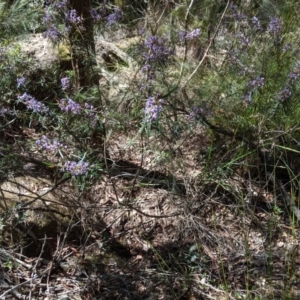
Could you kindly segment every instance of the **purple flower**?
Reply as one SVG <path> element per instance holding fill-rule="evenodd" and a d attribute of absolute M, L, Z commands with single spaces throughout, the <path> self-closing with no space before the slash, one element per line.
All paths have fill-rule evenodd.
<path fill-rule="evenodd" d="M 92 8 L 90 11 L 90 15 L 93 20 L 93 21 L 98 22 L 102 19 L 102 17 L 95 8 Z"/>
<path fill-rule="evenodd" d="M 282 90 L 280 91 L 278 95 L 278 99 L 282 102 L 283 102 L 292 96 L 292 91 L 291 93 L 290 87 L 286 86 L 288 87 L 286 87 Z"/>
<path fill-rule="evenodd" d="M 202 114 L 203 116 L 204 111 L 203 109 L 196 106 L 195 105 L 192 109 L 192 110 L 188 116 L 187 117 L 187 118 L 189 122 L 193 122 L 197 120 Z"/>
<path fill-rule="evenodd" d="M 169 49 L 166 45 L 165 46 L 166 41 L 154 35 L 155 36 L 151 36 L 145 41 L 145 46 L 148 50 L 148 52 L 143 52 L 143 56 L 146 60 L 148 63 L 155 62 L 163 62 L 169 59 L 170 56 L 174 54 L 174 51 Z"/>
<path fill-rule="evenodd" d="M 78 15 L 76 10 L 74 9 L 73 9 L 69 11 L 66 17 L 66 20 L 73 24 L 74 25 L 80 25 L 78 24 L 82 23 L 82 18 L 79 16 Z"/>
<path fill-rule="evenodd" d="M 55 42 L 59 41 L 59 40 L 61 36 L 61 34 L 57 27 L 53 24 L 47 29 L 48 30 L 44 32 L 43 35 L 44 38 L 48 38 L 52 41 Z"/>
<path fill-rule="evenodd" d="M 191 40 L 197 37 L 201 34 L 201 29 L 199 28 L 196 29 L 187 33 L 186 32 L 181 30 L 181 31 L 178 32 L 179 40 L 181 42 L 183 42 L 185 39 L 190 40 Z"/>
<path fill-rule="evenodd" d="M 154 97 L 149 97 L 147 100 L 145 108 L 145 112 L 147 119 L 147 121 L 157 120 L 162 109 L 163 108 L 162 105 L 164 103 L 163 99 L 157 99 Z"/>
<path fill-rule="evenodd" d="M 186 34 L 185 38 L 189 40 L 191 40 L 197 37 L 201 34 L 201 29 L 199 28 L 196 29 Z"/>
<path fill-rule="evenodd" d="M 20 86 L 25 86 L 26 80 L 26 78 L 22 76 L 23 77 L 18 77 L 17 80 L 17 88 L 20 88 Z"/>
<path fill-rule="evenodd" d="M 254 29 L 258 31 L 261 30 L 261 25 L 259 20 L 255 15 L 252 19 L 252 23 L 254 27 Z"/>
<path fill-rule="evenodd" d="M 151 66 L 148 64 L 147 64 L 143 66 L 141 70 L 143 72 L 141 73 L 146 73 L 150 70 Z"/>
<path fill-rule="evenodd" d="M 74 114 L 80 114 L 82 112 L 82 108 L 81 108 L 80 104 L 77 103 L 72 100 L 73 99 L 68 98 L 66 99 L 61 99 L 59 105 L 62 111 L 68 112 L 72 112 Z"/>
<path fill-rule="evenodd" d="M 107 19 L 107 26 L 109 26 L 113 25 L 118 22 L 122 19 L 123 15 L 122 11 L 118 8 L 116 8 L 113 13 L 109 14 L 106 19 Z"/>
<path fill-rule="evenodd" d="M 70 79 L 67 77 L 63 77 L 65 78 L 61 78 L 61 82 L 62 90 L 64 91 L 69 90 L 71 86 Z"/>
<path fill-rule="evenodd" d="M 243 20 L 245 17 L 246 16 L 238 11 L 238 7 L 231 2 L 229 6 L 230 10 L 232 11 L 232 15 L 234 19 L 234 20 L 238 22 Z"/>
<path fill-rule="evenodd" d="M 55 8 L 58 10 L 67 9 L 67 7 L 69 3 L 69 1 L 67 0 L 63 0 L 59 1 L 54 1 L 53 6 Z"/>
<path fill-rule="evenodd" d="M 18 96 L 19 101 L 24 103 L 27 107 L 27 109 L 34 110 L 32 111 L 42 113 L 44 112 L 48 112 L 49 110 L 42 102 L 38 101 L 30 95 L 26 93 L 22 94 L 24 95 Z"/>
<path fill-rule="evenodd" d="M 238 9 L 238 7 L 237 6 L 232 3 L 234 2 L 230 2 L 229 7 L 229 9 L 233 11 L 237 11 Z"/>
<path fill-rule="evenodd" d="M 182 43 L 186 37 L 186 32 L 182 30 L 181 29 L 178 33 L 179 41 Z"/>
<path fill-rule="evenodd" d="M 53 15 L 49 12 L 48 11 L 44 14 L 43 19 L 44 24 L 49 25 L 53 23 Z"/>
<path fill-rule="evenodd" d="M 0 111 L 0 117 L 3 117 L 9 110 L 5 108 L 1 108 Z"/>
<path fill-rule="evenodd" d="M 88 117 L 91 119 L 91 123 L 89 123 L 93 126 L 95 126 L 97 122 L 98 118 L 97 112 L 95 107 L 94 106 L 87 103 L 86 102 L 84 106 Z"/>
<path fill-rule="evenodd" d="M 271 17 L 270 20 L 268 28 L 269 33 L 273 34 L 277 36 L 280 35 L 282 28 L 282 24 L 281 20 L 277 17 Z"/>
<path fill-rule="evenodd" d="M 243 46 L 248 47 L 250 46 L 250 43 L 248 38 L 241 32 L 240 31 L 237 35 L 237 36 L 240 40 L 243 45 Z"/>
<path fill-rule="evenodd" d="M 155 68 L 148 63 L 147 64 L 143 66 L 141 70 L 144 75 L 146 81 L 148 82 L 146 84 L 149 88 L 152 84 L 152 82 L 150 82 L 156 78 L 156 72 Z M 144 83 L 141 88 L 141 90 L 144 90 L 145 86 Z"/>
<path fill-rule="evenodd" d="M 87 172 L 88 168 L 91 165 L 87 162 L 79 161 L 78 163 L 74 161 L 67 161 L 64 166 L 64 170 L 70 172 L 72 175 L 77 176 L 85 174 Z"/>
<path fill-rule="evenodd" d="M 57 141 L 52 141 L 49 138 L 44 135 L 40 138 L 42 139 L 37 140 L 36 143 L 37 146 L 50 151 L 56 151 L 63 148 L 65 149 L 68 147 Z"/>
<path fill-rule="evenodd" d="M 300 74 L 300 61 L 297 61 L 294 68 L 293 67 L 293 71 L 288 75 L 288 83 L 291 84 L 289 83 L 294 83 L 296 81 Z"/>
<path fill-rule="evenodd" d="M 299 75 L 299 73 L 297 73 L 291 72 L 288 77 L 288 81 L 292 83 L 296 81 Z"/>
<path fill-rule="evenodd" d="M 247 85 L 249 86 L 247 87 L 251 87 L 258 88 L 264 86 L 265 82 L 265 78 L 263 77 L 257 77 L 256 79 L 249 81 Z"/>

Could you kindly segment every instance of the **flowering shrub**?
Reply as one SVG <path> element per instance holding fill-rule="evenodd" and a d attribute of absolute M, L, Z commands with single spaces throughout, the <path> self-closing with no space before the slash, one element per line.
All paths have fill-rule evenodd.
<path fill-rule="evenodd" d="M 87 171 L 90 164 L 87 162 L 85 162 L 81 161 L 76 163 L 75 161 L 67 161 L 64 166 L 64 169 L 69 172 L 73 175 L 75 176 L 84 175 Z"/>
<path fill-rule="evenodd" d="M 59 105 L 62 111 L 74 113 L 72 114 L 80 114 L 82 110 L 81 106 L 77 103 L 73 101 L 74 100 L 67 98 L 69 99 L 61 99 Z"/>
<path fill-rule="evenodd" d="M 214 64 L 209 68 L 200 69 L 188 83 L 194 96 L 185 103 L 181 98 L 181 86 L 191 71 L 185 62 L 181 62 L 176 56 L 177 47 L 184 47 L 188 44 L 193 45 L 193 41 L 201 42 L 205 40 L 205 28 L 184 26 L 184 30 L 178 28 L 173 35 L 167 35 L 143 27 L 136 57 L 140 67 L 141 77 L 125 93 L 133 93 L 135 100 L 131 111 L 139 111 L 140 125 L 144 122 L 153 123 L 154 128 L 162 130 L 170 125 L 186 127 L 202 120 L 204 116 L 210 118 L 212 122 L 221 122 L 222 114 L 215 114 L 220 104 L 214 95 L 225 95 L 222 100 L 227 109 L 237 117 L 227 121 L 226 127 L 235 126 L 239 129 L 244 128 L 247 118 L 258 111 L 268 120 L 270 115 L 280 120 L 285 119 L 284 113 L 290 103 L 294 103 L 298 93 L 298 80 L 300 72 L 299 61 L 293 54 L 295 41 L 286 39 L 285 35 L 287 23 L 279 16 L 270 16 L 262 21 L 259 14 L 253 15 L 237 5 L 231 3 L 224 17 L 226 30 L 226 42 L 216 47 L 226 48 L 227 55 L 218 73 Z M 17 104 L 24 104 L 31 118 L 42 121 L 44 125 L 55 122 L 63 135 L 71 134 L 75 140 L 81 133 L 85 137 L 90 130 L 96 130 L 104 117 L 104 110 L 99 105 L 99 95 L 95 96 L 95 90 L 80 90 L 75 78 L 76 68 L 71 72 L 60 74 L 56 80 L 57 90 L 50 98 L 35 96 L 32 81 L 23 69 L 19 71 L 11 71 L 9 80 L 14 82 Z M 66 40 L 85 34 L 85 18 L 76 11 L 69 0 L 54 1 L 47 6 L 42 19 L 46 29 L 43 35 L 55 42 Z M 120 8 L 112 6 L 105 0 L 100 6 L 90 8 L 88 18 L 104 30 L 116 24 L 124 17 Z M 37 143 L 41 150 L 54 150 L 64 146 L 56 141 L 51 142 L 44 135 Z M 1 117 L 7 116 L 11 109 L 4 105 L 1 109 Z M 86 153 L 92 154 L 88 147 L 76 153 L 79 157 Z M 71 45 L 79 52 L 82 45 L 76 42 Z M 278 72 L 282 67 L 282 60 L 285 60 L 285 72 Z M 214 86 L 205 79 L 213 77 Z M 260 44 L 265 41 L 269 41 L 263 48 Z M 229 99 L 229 85 L 233 91 Z M 68 126 L 68 134 L 63 130 L 64 126 Z M 69 163 L 65 169 L 71 171 Z M 85 97 L 93 100 L 85 102 Z M 214 55 L 219 56 L 216 48 Z M 248 124 L 254 127 L 258 124 Z M 240 123 L 235 124 L 237 118 Z M 4 68 L 9 68 L 8 63 Z"/>
<path fill-rule="evenodd" d="M 227 197 L 227 189 L 240 176 L 244 185 L 248 179 L 251 187 L 264 180 L 261 175 L 271 173 L 274 178 L 281 172 L 288 169 L 289 186 L 300 181 L 290 162 L 300 160 L 291 155 L 300 154 L 299 116 L 300 76 L 298 2 L 292 0 L 280 10 L 262 11 L 257 1 L 254 9 L 251 0 L 239 5 L 225 1 L 143 1 L 148 22 L 137 22 L 137 27 L 129 32 L 139 32 L 126 50 L 110 47 L 107 62 L 102 64 L 106 52 L 95 65 L 96 56 L 93 40 L 94 29 L 98 28 L 105 39 L 118 38 L 117 23 L 130 19 L 113 1 L 88 1 L 52 0 L 41 10 L 44 15 L 38 28 L 56 45 L 64 45 L 70 52 L 70 69 L 53 66 L 46 68 L 36 65 L 31 58 L 25 59 L 18 46 L 12 46 L 9 41 L 1 40 L 0 55 L 0 171 L 1 179 L 11 174 L 34 174 L 55 181 L 55 188 L 72 178 L 74 199 L 69 207 L 74 215 L 67 225 L 71 230 L 83 222 L 89 222 L 79 239 L 85 243 L 84 251 L 95 248 L 105 231 L 111 229 L 114 234 L 121 228 L 133 230 L 136 226 L 117 226 L 117 221 L 126 222 L 132 208 L 136 213 L 148 218 L 151 211 L 144 213 L 135 198 L 149 187 L 152 191 L 158 188 L 172 190 L 172 205 L 184 203 L 183 209 L 187 209 L 189 217 L 195 212 L 199 223 L 198 199 L 205 198 L 205 206 L 211 199 L 209 193 L 221 195 L 231 204 L 214 202 L 228 208 L 236 199 L 239 208 L 246 207 L 247 214 L 252 207 L 252 188 L 250 202 L 244 202 L 249 193 L 240 187 L 242 195 Z M 114 228 L 97 224 L 96 231 L 86 208 L 99 207 L 88 196 L 89 189 L 109 186 L 110 192 L 104 197 L 103 213 L 113 220 L 111 213 L 118 209 L 118 215 L 113 222 Z M 188 187 L 177 191 L 172 173 L 181 177 L 180 184 Z M 120 198 L 118 194 L 122 187 L 114 184 L 121 178 L 125 191 Z M 75 6 L 84 3 L 94 3 L 80 12 Z M 205 258 L 194 270 L 204 271 Z M 32 162 L 37 168 L 33 172 L 25 168 Z M 159 13 L 154 10 L 157 2 L 164 8 Z M 138 2 L 118 1 L 126 7 Z M 22 279 L 28 288 L 36 283 Z M 126 147 L 118 141 L 129 137 Z M 68 254 L 69 249 L 63 240 L 62 249 Z M 53 249 L 53 239 L 39 238 L 34 242 L 51 240 Z M 114 201 L 110 200 L 111 191 L 116 195 Z M 108 177 L 103 181 L 98 180 L 103 174 Z M 130 160 L 123 169 L 123 161 Z M 210 7 L 218 8 L 206 13 Z M 37 201 L 48 203 L 41 197 Z M 224 267 L 224 274 L 231 269 Z M 217 248 L 222 241 L 218 237 Z M 116 67 L 107 67 L 115 62 Z M 180 284 L 182 276 L 175 286 Z"/>
<path fill-rule="evenodd" d="M 196 38 L 201 34 L 201 30 L 202 29 L 199 28 L 195 29 L 187 33 L 184 31 L 180 30 L 178 34 L 179 40 L 180 42 L 184 42 L 185 38 L 187 40 L 191 40 Z"/>
<path fill-rule="evenodd" d="M 116 8 L 113 12 L 107 15 L 106 19 L 107 23 L 106 24 L 107 26 L 111 26 L 115 24 L 121 20 L 123 15 L 122 11 L 118 8 Z"/>
<path fill-rule="evenodd" d="M 61 79 L 61 87 L 63 91 L 68 91 L 71 87 L 71 83 L 69 78 L 68 77 L 64 77 L 62 78 Z"/>
<path fill-rule="evenodd" d="M 66 149 L 68 147 L 61 143 L 55 140 L 56 141 L 51 141 L 49 138 L 44 135 L 40 139 L 36 141 L 36 145 L 44 149 L 52 151 L 56 151 L 62 148 Z"/>
<path fill-rule="evenodd" d="M 11 97 L 17 95 L 21 91 L 23 91 L 27 83 L 26 72 L 28 75 L 28 71 L 30 68 L 30 61 L 22 56 L 20 51 L 20 47 L 16 45 L 7 47 L 0 45 L 0 66 L 1 72 L 0 79 L 1 89 L 0 93 L 1 97 L 0 101 L 0 105 L 4 105 L 11 101 Z"/>
<path fill-rule="evenodd" d="M 147 120 L 148 121 L 152 121 L 158 120 L 160 112 L 161 112 L 162 108 L 162 104 L 164 103 L 163 99 L 157 99 L 154 97 L 149 97 L 147 100 L 145 108 L 145 112 Z"/>
<path fill-rule="evenodd" d="M 18 77 L 17 80 L 17 88 L 24 87 L 26 83 L 26 78 L 22 76 L 23 77 Z"/>
<path fill-rule="evenodd" d="M 26 93 L 22 94 L 24 95 L 18 96 L 18 100 L 26 105 L 28 109 L 33 111 L 36 112 L 42 113 L 44 112 L 48 112 L 49 109 L 43 103 L 38 101 L 33 97 L 30 95 Z"/>

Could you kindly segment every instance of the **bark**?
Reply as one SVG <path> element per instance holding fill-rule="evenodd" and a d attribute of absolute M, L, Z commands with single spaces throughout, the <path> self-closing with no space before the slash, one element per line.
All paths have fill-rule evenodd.
<path fill-rule="evenodd" d="M 95 56 L 95 46 L 93 28 L 93 21 L 91 17 L 89 12 L 91 8 L 91 0 L 71 0 L 70 5 L 71 9 L 75 9 L 78 15 L 82 17 L 83 20 L 82 25 L 84 30 L 79 30 L 75 28 L 71 30 L 70 36 L 71 52 L 72 64 L 76 74 L 79 87 L 85 89 L 89 87 L 94 85 L 98 85 L 99 80 L 99 76 L 95 72 L 94 68 L 97 64 Z"/>

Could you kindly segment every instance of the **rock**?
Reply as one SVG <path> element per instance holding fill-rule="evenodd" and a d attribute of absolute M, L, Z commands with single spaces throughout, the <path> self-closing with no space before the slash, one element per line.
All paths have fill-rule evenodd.
<path fill-rule="evenodd" d="M 48 39 L 43 37 L 42 34 L 31 34 L 20 40 L 17 42 L 21 48 L 21 53 L 32 58 L 35 61 L 40 64 L 48 66 L 58 61 L 59 59 L 59 51 L 58 47 L 54 46 L 52 42 Z"/>
<path fill-rule="evenodd" d="M 43 238 L 45 235 L 50 236 L 59 231 L 60 228 L 63 228 L 69 225 L 72 212 L 77 208 L 72 201 L 72 187 L 67 184 L 57 187 L 56 188 L 55 183 L 43 178 L 28 176 L 20 176 L 18 177 L 11 177 L 0 185 L 0 213 L 10 214 L 15 219 L 20 226 L 21 230 L 26 229 L 27 233 L 34 238 Z M 27 228 L 30 223 L 30 234 Z"/>

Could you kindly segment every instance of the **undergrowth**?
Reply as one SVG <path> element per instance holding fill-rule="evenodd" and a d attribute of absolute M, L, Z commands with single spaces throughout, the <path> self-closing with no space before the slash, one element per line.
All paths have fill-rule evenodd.
<path fill-rule="evenodd" d="M 245 3 L 225 1 L 149 1 L 142 4 L 138 1 L 87 1 L 83 4 L 70 0 L 27 3 L 21 0 L 1 1 L 0 106 L 0 227 L 2 288 L 0 296 L 22 299 L 56 298 L 76 294 L 84 299 L 153 299 L 157 296 L 166 299 L 296 299 L 300 296 L 299 275 L 299 169 L 300 165 L 299 128 L 300 65 L 298 1 L 249 1 Z M 41 65 L 37 59 L 25 53 L 18 41 L 26 34 L 40 34 L 51 41 L 54 49 L 61 52 L 52 64 Z M 57 292 L 54 288 L 56 279 L 66 280 L 70 276 L 75 277 L 73 287 L 68 283 Z M 117 38 L 125 34 L 131 37 Z"/>

